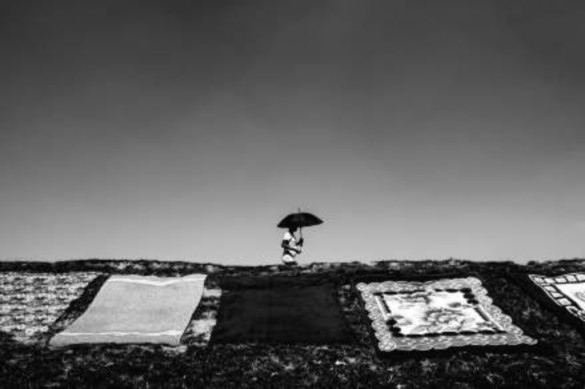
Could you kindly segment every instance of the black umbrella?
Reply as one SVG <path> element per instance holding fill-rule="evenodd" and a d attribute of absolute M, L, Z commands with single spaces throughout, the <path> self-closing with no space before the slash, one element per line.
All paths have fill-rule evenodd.
<path fill-rule="evenodd" d="M 295 213 L 289 214 L 278 223 L 277 227 L 282 228 L 298 227 L 301 228 L 300 232 L 302 238 L 302 227 L 307 227 L 322 224 L 323 220 L 312 214 L 307 212 L 301 212 L 300 209 Z"/>

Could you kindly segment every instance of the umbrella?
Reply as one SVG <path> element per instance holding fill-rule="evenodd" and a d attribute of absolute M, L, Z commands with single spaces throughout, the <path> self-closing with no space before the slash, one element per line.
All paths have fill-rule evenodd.
<path fill-rule="evenodd" d="M 301 212 L 300 209 L 295 213 L 289 214 L 278 223 L 277 227 L 282 228 L 297 227 L 301 228 L 300 232 L 302 236 L 302 227 L 307 227 L 322 224 L 323 220 L 312 214 L 307 212 Z"/>

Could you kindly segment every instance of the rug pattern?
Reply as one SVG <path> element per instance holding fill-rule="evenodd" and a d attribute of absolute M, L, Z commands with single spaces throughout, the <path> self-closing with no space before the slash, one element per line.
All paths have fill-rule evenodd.
<path fill-rule="evenodd" d="M 563 308 L 576 318 L 580 320 L 585 324 L 585 273 L 570 273 L 568 274 L 549 277 L 532 274 L 528 274 L 531 281 L 541 289 L 557 305 Z"/>
<path fill-rule="evenodd" d="M 87 285 L 100 274 L 91 272 L 59 274 L 39 273 L 21 273 L 9 272 L 0 274 L 0 330 L 10 335 L 16 340 L 22 342 L 34 342 L 49 331 L 50 326 L 68 307 L 71 302 L 80 297 Z"/>
<path fill-rule="evenodd" d="M 471 277 L 424 282 L 400 281 L 389 281 L 373 283 L 358 283 L 357 287 L 363 298 L 380 352 L 403 351 L 419 351 L 442 350 L 453 347 L 476 346 L 497 346 L 532 345 L 537 341 L 525 335 L 523 331 L 512 323 L 512 319 L 495 306 L 479 279 Z"/>

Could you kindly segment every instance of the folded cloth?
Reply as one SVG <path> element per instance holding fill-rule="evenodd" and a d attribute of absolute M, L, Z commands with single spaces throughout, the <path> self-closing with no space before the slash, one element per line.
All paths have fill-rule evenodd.
<path fill-rule="evenodd" d="M 63 331 L 51 339 L 49 345 L 56 346 L 85 343 L 160 343 L 176 346 L 180 344 L 181 337 L 200 301 L 206 276 L 200 273 L 183 277 L 166 278 L 149 276 L 117 275 L 110 277 L 102 287 L 86 312 Z"/>
<path fill-rule="evenodd" d="M 221 300 L 218 321 L 211 338 L 211 343 L 239 343 L 254 342 L 288 344 L 296 343 L 309 344 L 349 343 L 353 341 L 353 337 L 346 323 L 339 305 L 334 284 L 319 278 L 303 277 L 229 277 L 221 284 L 224 289 Z"/>

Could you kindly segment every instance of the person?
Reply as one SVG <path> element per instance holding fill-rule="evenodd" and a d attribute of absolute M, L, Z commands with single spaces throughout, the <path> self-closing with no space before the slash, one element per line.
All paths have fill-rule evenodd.
<path fill-rule="evenodd" d="M 291 226 L 285 233 L 282 240 L 281 245 L 283 249 L 283 254 L 282 258 L 283 262 L 287 265 L 296 265 L 297 263 L 295 259 L 296 256 L 301 253 L 302 249 L 303 241 L 303 237 L 299 240 L 295 237 L 295 233 L 298 227 L 294 226 Z"/>

